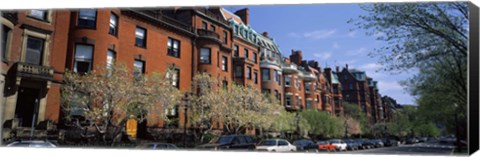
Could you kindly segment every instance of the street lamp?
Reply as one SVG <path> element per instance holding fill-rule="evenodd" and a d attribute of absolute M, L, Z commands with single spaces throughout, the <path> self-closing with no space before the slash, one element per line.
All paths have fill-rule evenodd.
<path fill-rule="evenodd" d="M 186 147 L 186 136 L 187 120 L 187 113 L 188 109 L 189 105 L 188 107 L 188 102 L 190 101 L 190 97 L 188 95 L 190 94 L 186 93 L 185 93 L 184 97 L 181 99 L 185 102 L 184 105 L 184 123 L 183 128 L 184 126 L 183 141 L 184 147 Z"/>
<path fill-rule="evenodd" d="M 348 138 L 348 124 L 346 119 L 344 123 L 345 131 L 345 139 Z"/>
<path fill-rule="evenodd" d="M 458 118 L 458 113 L 457 115 L 458 108 L 458 104 L 456 103 L 454 103 L 454 107 L 455 107 L 454 111 L 455 125 L 455 131 L 457 150 L 458 151 L 460 152 L 461 148 L 459 136 Z"/>
<path fill-rule="evenodd" d="M 300 133 L 299 122 L 299 112 L 297 109 L 295 117 L 296 123 L 296 131 L 298 137 Z"/>

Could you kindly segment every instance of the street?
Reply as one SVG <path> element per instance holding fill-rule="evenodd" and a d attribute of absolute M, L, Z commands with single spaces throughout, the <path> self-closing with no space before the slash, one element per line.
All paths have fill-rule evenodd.
<path fill-rule="evenodd" d="M 407 145 L 402 145 L 391 147 L 386 147 L 363 150 L 354 151 L 340 152 L 337 153 L 355 154 L 377 154 L 382 155 L 380 154 L 391 155 L 408 155 L 406 154 L 415 155 L 451 155 L 452 152 L 454 148 L 455 147 L 451 144 L 441 144 L 437 141 L 428 141 L 430 142 L 419 143 Z"/>

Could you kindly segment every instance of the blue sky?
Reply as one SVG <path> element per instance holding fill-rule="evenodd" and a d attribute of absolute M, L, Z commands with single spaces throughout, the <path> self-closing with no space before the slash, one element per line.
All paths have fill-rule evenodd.
<path fill-rule="evenodd" d="M 372 36 L 367 36 L 364 30 L 357 29 L 353 24 L 346 22 L 352 18 L 356 18 L 362 14 L 367 14 L 356 4 L 318 4 L 310 5 L 300 4 L 298 5 L 280 5 L 234 6 L 225 6 L 224 8 L 232 12 L 247 7 L 249 8 L 250 24 L 257 32 L 261 33 L 267 31 L 275 40 L 279 45 L 283 55 L 287 57 L 291 54 L 291 50 L 302 50 L 304 60 L 317 60 L 322 68 L 328 66 L 334 68 L 337 64 L 341 68 L 348 64 L 349 68 L 353 68 L 365 71 L 368 76 L 379 82 L 379 89 L 381 94 L 390 96 L 397 100 L 399 104 L 415 104 L 414 98 L 407 93 L 398 82 L 412 76 L 413 73 L 390 74 L 389 72 L 379 71 L 380 66 L 377 62 L 377 57 L 372 58 L 367 55 L 375 48 L 380 48 L 385 43 L 375 40 L 375 35 L 383 35 L 379 32 Z"/>

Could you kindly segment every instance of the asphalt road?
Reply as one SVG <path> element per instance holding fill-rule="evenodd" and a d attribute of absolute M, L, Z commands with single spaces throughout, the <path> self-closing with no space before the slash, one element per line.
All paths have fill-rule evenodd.
<path fill-rule="evenodd" d="M 354 151 L 340 152 L 337 153 L 354 154 L 362 154 L 395 155 L 409 155 L 407 154 L 414 155 L 451 155 L 452 151 L 453 151 L 454 147 L 453 145 L 445 144 L 441 144 L 436 141 L 421 143 L 406 145 L 402 145 L 391 147 L 374 148 L 372 149 Z"/>

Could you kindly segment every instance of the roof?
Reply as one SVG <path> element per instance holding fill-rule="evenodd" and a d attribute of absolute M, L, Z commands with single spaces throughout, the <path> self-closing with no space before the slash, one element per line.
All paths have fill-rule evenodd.
<path fill-rule="evenodd" d="M 359 81 L 366 81 L 367 77 L 365 71 L 360 71 L 356 69 L 350 69 L 348 70 L 355 78 L 356 79 Z"/>
<path fill-rule="evenodd" d="M 241 18 L 235 14 L 223 8 L 222 9 L 221 7 L 220 12 L 225 20 L 233 19 L 236 22 L 244 25 L 244 24 Z"/>
<path fill-rule="evenodd" d="M 332 83 L 335 84 L 340 84 L 338 77 L 339 76 L 335 73 L 332 73 Z"/>

